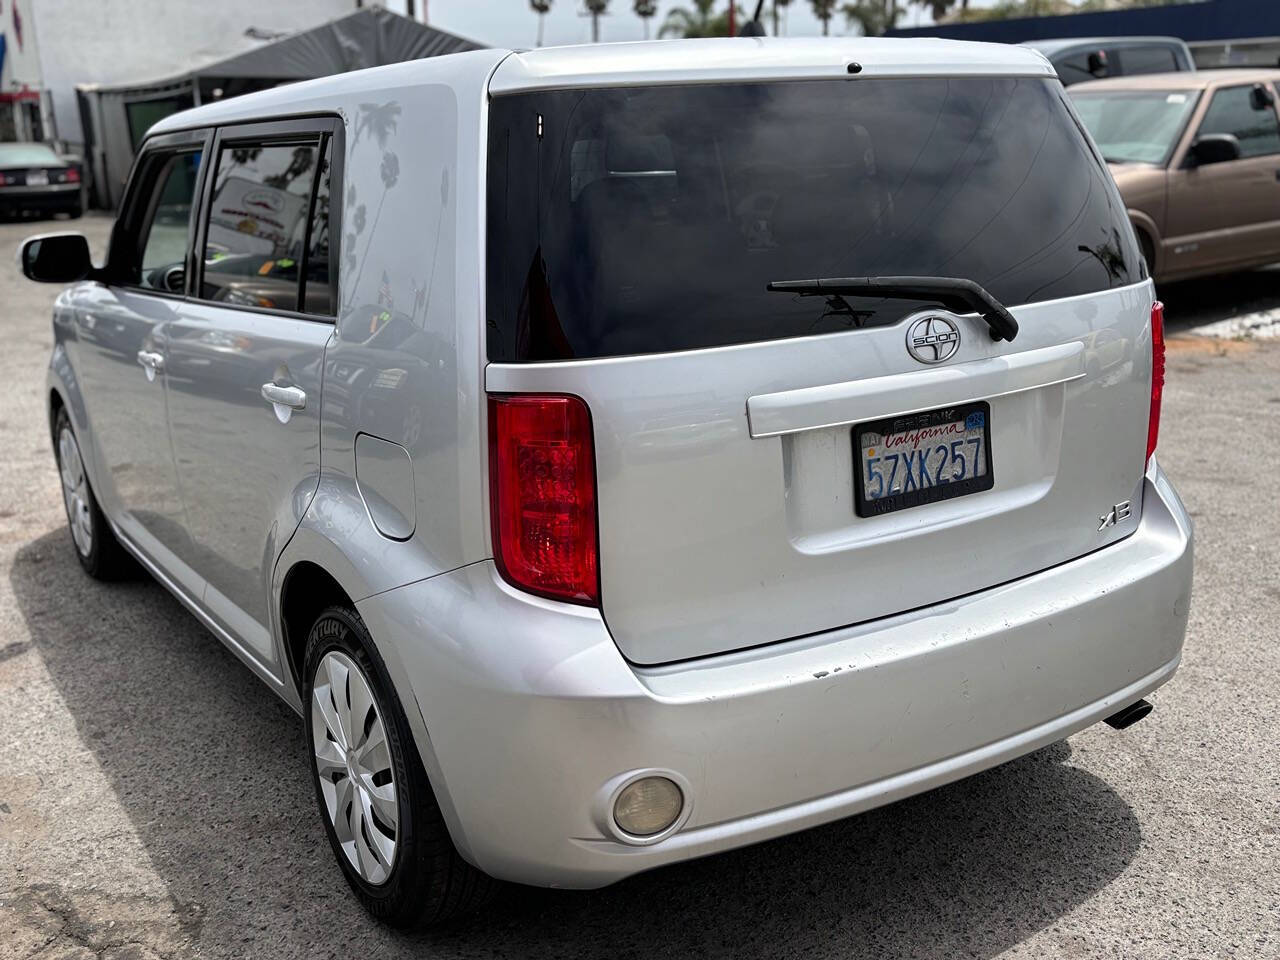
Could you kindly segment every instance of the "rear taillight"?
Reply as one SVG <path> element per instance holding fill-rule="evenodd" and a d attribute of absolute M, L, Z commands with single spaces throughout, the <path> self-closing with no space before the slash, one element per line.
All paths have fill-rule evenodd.
<path fill-rule="evenodd" d="M 489 398 L 491 514 L 495 560 L 503 577 L 518 588 L 555 599 L 595 606 L 599 602 L 596 492 L 593 437 L 589 411 L 584 401 L 574 396 L 542 395 L 496 395 Z"/>
<path fill-rule="evenodd" d="M 1151 338 L 1152 356 L 1149 424 L 1146 455 L 1148 462 L 1157 448 L 1163 387 L 1165 378 L 1165 349 L 1163 325 L 1164 319 L 1164 305 L 1158 301 L 1153 304 L 1151 312 Z"/>
<path fill-rule="evenodd" d="M 2 173 L 0 173 L 0 186 L 4 186 L 7 183 L 5 175 Z"/>
<path fill-rule="evenodd" d="M 65 173 L 65 182 L 75 183 L 80 181 L 80 171 L 73 167 L 67 169 Z"/>

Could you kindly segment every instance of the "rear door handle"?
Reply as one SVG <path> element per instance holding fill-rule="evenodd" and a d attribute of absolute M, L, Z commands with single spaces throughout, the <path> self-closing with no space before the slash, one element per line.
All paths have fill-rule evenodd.
<path fill-rule="evenodd" d="M 149 381 L 153 381 L 157 373 L 163 370 L 164 364 L 164 355 L 155 351 L 141 350 L 136 353 L 137 362 L 142 365 Z"/>
<path fill-rule="evenodd" d="M 284 406 L 296 410 L 305 409 L 306 395 L 302 389 L 295 386 L 280 386 L 271 382 L 262 385 L 261 394 L 263 398 L 274 405 Z"/>

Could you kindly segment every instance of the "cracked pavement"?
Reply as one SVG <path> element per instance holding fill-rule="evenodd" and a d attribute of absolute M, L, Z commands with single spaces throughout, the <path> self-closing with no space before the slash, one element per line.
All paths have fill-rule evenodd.
<path fill-rule="evenodd" d="M 85 577 L 72 557 L 41 399 L 54 289 L 21 281 L 9 253 L 23 235 L 53 229 L 83 229 L 101 253 L 110 221 L 92 216 L 75 225 L 0 223 L 0 384 L 0 892 L 0 958 L 351 957 L 628 957 L 1065 958 L 1268 958 L 1280 956 L 1280 533 L 1280 343 L 1172 338 L 1160 456 L 1198 522 L 1196 582 L 1184 663 L 1174 681 L 1154 694 L 1155 713 L 1123 734 L 1100 725 L 1004 767 L 867 814 L 744 850 L 658 871 L 591 894 L 511 888 L 486 912 L 429 934 L 406 938 L 370 922 L 349 894 L 324 839 L 307 776 L 301 723 L 161 588 L 149 580 L 104 586 Z M 1162 288 L 1172 334 L 1240 313 L 1280 307 L 1276 275 L 1254 273 Z"/>

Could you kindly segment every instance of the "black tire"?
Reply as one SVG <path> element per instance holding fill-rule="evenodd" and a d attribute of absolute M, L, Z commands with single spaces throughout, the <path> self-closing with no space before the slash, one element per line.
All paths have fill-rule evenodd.
<path fill-rule="evenodd" d="M 454 847 L 416 747 L 401 703 L 367 629 L 356 610 L 336 605 L 323 611 L 309 631 L 304 662 L 306 746 L 319 813 L 335 857 L 351 889 L 372 916 L 396 928 L 419 928 L 437 924 L 481 906 L 490 900 L 501 884 L 464 861 Z M 376 885 L 369 883 L 352 867 L 338 840 L 322 791 L 313 742 L 316 709 L 312 708 L 317 669 L 327 653 L 341 652 L 359 667 L 372 693 L 377 714 L 384 726 L 395 781 L 398 816 L 395 853 L 386 880 Z"/>
<path fill-rule="evenodd" d="M 83 205 L 76 205 L 76 206 L 67 211 L 69 218 L 73 220 L 81 218 L 83 215 Z"/>
<path fill-rule="evenodd" d="M 64 504 L 72 546 L 83 569 L 93 578 L 105 581 L 132 579 L 141 572 L 137 562 L 117 540 L 99 505 L 86 472 L 84 478 L 84 512 L 91 534 L 89 547 L 85 550 L 72 529 L 76 522 L 72 514 L 72 503 L 64 493 Z M 68 431 L 75 442 L 74 456 L 80 457 L 80 471 L 84 470 L 78 439 L 65 409 L 60 407 L 55 418 L 53 440 L 55 457 L 59 472 L 59 484 L 63 485 L 63 446 L 61 442 L 63 431 Z"/>

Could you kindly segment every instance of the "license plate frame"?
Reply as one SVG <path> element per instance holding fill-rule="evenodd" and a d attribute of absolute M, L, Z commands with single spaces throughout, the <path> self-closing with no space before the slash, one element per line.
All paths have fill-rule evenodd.
<path fill-rule="evenodd" d="M 50 182 L 48 172 L 41 170 L 30 170 L 26 176 L 26 185 L 31 186 L 48 186 Z"/>
<path fill-rule="evenodd" d="M 990 405 L 985 400 L 963 403 L 854 425 L 851 430 L 854 482 L 854 504 L 857 517 L 869 518 L 989 490 L 994 484 L 991 444 L 991 424 Z M 873 499 L 867 496 L 867 472 L 864 460 L 862 437 L 871 432 L 884 436 L 949 424 L 961 421 L 967 423 L 972 414 L 982 414 L 981 423 L 973 429 L 981 432 L 980 454 L 984 463 L 984 473 L 961 480 L 941 482 Z"/>

